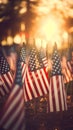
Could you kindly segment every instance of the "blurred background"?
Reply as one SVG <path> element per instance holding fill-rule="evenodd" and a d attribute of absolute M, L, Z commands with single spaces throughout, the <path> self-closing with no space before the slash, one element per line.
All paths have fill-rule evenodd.
<path fill-rule="evenodd" d="M 68 44 L 73 42 L 73 1 L 71 0 L 33 0 L 0 0 L 0 43 L 3 45 L 10 45 L 14 43 L 21 43 L 27 39 L 28 37 L 35 38 L 36 40 L 36 42 L 40 42 L 40 39 L 43 40 L 42 45 L 45 47 L 48 42 L 49 45 L 49 49 L 51 52 L 54 42 L 57 42 L 58 46 L 59 49 L 63 49 L 68 47 Z"/>
<path fill-rule="evenodd" d="M 16 69 L 16 60 L 17 56 L 16 51 L 17 50 L 21 47 L 22 47 L 23 43 L 27 44 L 27 41 L 31 46 L 34 38 L 36 45 L 36 46 L 39 50 L 41 46 L 42 46 L 47 55 L 48 59 L 51 55 L 53 50 L 54 43 L 56 42 L 61 57 L 64 56 L 69 60 L 70 56 L 73 57 L 73 0 L 0 0 L 0 51 L 2 49 L 5 56 L 9 64 L 13 74 L 15 73 Z M 39 129 L 40 130 L 61 130 L 60 126 L 64 127 L 63 128 L 63 130 L 69 130 L 73 129 L 73 79 L 72 81 L 65 83 L 67 94 L 68 113 L 53 113 L 53 115 L 52 116 L 49 112 L 49 116 L 47 115 L 48 111 L 47 109 L 48 107 L 48 95 L 43 96 L 32 100 L 25 103 L 26 118 L 26 122 L 27 130 Z M 0 99 L 0 104 L 3 105 L 8 95 L 6 95 L 1 101 Z M 50 127 L 49 123 L 50 124 L 52 125 Z M 68 127 L 65 126 L 69 125 L 68 126 Z M 13 52 L 12 54 L 10 53 Z"/>

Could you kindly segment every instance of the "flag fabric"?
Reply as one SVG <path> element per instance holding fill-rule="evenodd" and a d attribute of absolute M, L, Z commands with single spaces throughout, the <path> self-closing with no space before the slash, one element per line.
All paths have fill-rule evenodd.
<path fill-rule="evenodd" d="M 72 79 L 73 81 L 73 50 L 72 52 L 71 48 L 69 48 L 69 54 L 70 52 L 69 57 L 70 57 L 67 61 L 68 67 L 71 73 Z"/>
<path fill-rule="evenodd" d="M 55 45 L 54 51 L 52 55 L 52 63 L 53 61 L 51 74 L 50 83 L 49 97 L 48 110 L 49 112 L 60 111 L 68 110 L 67 109 L 66 94 L 66 93 L 65 89 L 62 75 L 61 70 L 60 58 L 57 50 L 57 48 Z"/>
<path fill-rule="evenodd" d="M 33 99 L 34 98 L 38 98 L 36 97 L 42 96 L 48 93 L 49 93 L 49 86 L 48 73 L 46 71 L 46 67 L 45 69 L 44 65 L 42 61 L 42 57 L 41 59 L 40 56 L 36 49 L 35 45 L 33 46 L 32 47 L 30 51 L 30 55 L 28 61 L 27 67 L 26 69 L 25 84 L 25 95 L 24 93 L 25 97 L 25 101 L 28 101 Z"/>
<path fill-rule="evenodd" d="M 46 50 L 42 48 L 42 45 L 39 51 L 40 58 L 41 58 L 45 67 L 48 67 L 48 60 L 46 54 Z"/>
<path fill-rule="evenodd" d="M 9 93 L 12 87 L 13 80 L 13 76 L 10 70 L 10 67 L 5 57 L 1 51 L 0 54 L 0 97 L 2 97 Z"/>
<path fill-rule="evenodd" d="M 17 69 L 15 81 L 11 92 L 6 102 L 3 107 L 2 111 L 1 112 L 2 114 L 0 118 L 0 124 L 1 128 L 7 129 L 10 130 L 22 130 L 26 129 L 23 127 L 25 127 L 24 116 L 24 97 L 22 84 L 21 73 L 21 63 L 19 60 L 17 63 Z"/>
<path fill-rule="evenodd" d="M 72 52 L 71 48 L 72 50 L 71 45 L 68 49 L 67 54 L 67 56 L 63 56 L 62 59 L 62 63 L 61 61 L 62 66 L 62 70 L 63 74 L 64 83 L 68 83 L 73 80 L 72 69 L 71 61 L 72 57 Z"/>
<path fill-rule="evenodd" d="M 72 81 L 73 77 L 72 79 L 72 72 L 71 74 L 72 70 L 71 66 L 70 61 L 67 61 L 67 58 L 64 56 L 63 56 L 61 61 L 62 71 L 64 83 L 70 83 L 68 82 Z"/>
<path fill-rule="evenodd" d="M 6 91 L 6 88 L 3 83 L 1 79 L 0 80 L 0 99 L 3 100 L 1 98 L 5 96 L 6 95 L 8 91 Z"/>
<path fill-rule="evenodd" d="M 73 76 L 73 71 L 72 71 L 72 60 L 73 60 L 72 58 L 72 45 L 70 44 L 68 49 L 68 56 L 67 56 L 67 65 L 72 77 Z M 73 77 L 72 78 L 73 78 Z M 70 80 L 71 81 L 71 80 Z"/>
<path fill-rule="evenodd" d="M 72 53 L 72 58 L 70 62 L 71 70 L 72 78 L 73 80 L 73 55 Z"/>
<path fill-rule="evenodd" d="M 24 46 L 21 48 L 20 53 L 20 57 L 22 69 L 22 81 L 24 84 L 24 81 L 26 73 L 26 66 L 27 68 L 26 64 L 27 54 L 26 50 L 27 52 L 27 47 L 25 43 Z"/>

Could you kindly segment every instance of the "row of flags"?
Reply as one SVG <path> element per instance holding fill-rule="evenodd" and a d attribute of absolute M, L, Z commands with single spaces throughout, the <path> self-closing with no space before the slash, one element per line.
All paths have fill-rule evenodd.
<path fill-rule="evenodd" d="M 18 59 L 17 64 L 17 70 L 15 79 L 13 84 L 12 87 L 11 91 L 8 98 L 5 103 L 2 109 L 0 115 L 1 113 L 0 118 L 0 126 L 5 129 L 10 130 L 23 130 L 25 129 L 25 125 L 24 121 L 25 123 L 24 119 L 25 115 L 24 111 L 25 113 L 24 108 L 24 97 L 23 86 L 22 81 L 21 68 L 21 64 L 20 59 Z"/>
<path fill-rule="evenodd" d="M 61 65 L 60 59 L 57 48 L 56 43 L 55 46 L 52 56 L 52 65 L 51 76 L 49 76 L 49 73 L 46 68 L 48 64 L 48 61 L 46 56 L 42 50 L 37 50 L 35 46 L 36 45 L 31 46 L 30 50 L 29 52 L 28 47 L 25 46 L 27 45 L 23 45 L 18 56 L 17 61 L 16 75 L 14 79 L 14 77 L 11 72 L 10 68 L 3 54 L 0 55 L 0 101 L 2 97 L 7 94 L 9 95 L 5 102 L 5 103 L 3 106 L 0 115 L 1 113 L 0 120 L 0 126 L 1 126 L 7 129 L 14 130 L 24 130 L 25 128 L 25 115 L 24 110 L 25 106 L 25 102 L 27 102 L 35 98 L 48 94 L 48 112 L 61 111 L 67 110 L 66 92 L 64 84 L 64 82 Z M 4 63 L 3 61 L 3 57 L 5 61 Z M 4 81 L 2 77 L 4 77 L 5 80 Z M 6 65 L 7 63 L 7 67 Z M 8 81 L 9 79 L 9 83 Z M 8 92 L 7 90 L 8 88 Z"/>
<path fill-rule="evenodd" d="M 11 72 L 10 67 L 4 55 L 3 56 L 3 52 L 0 52 L 0 98 L 4 96 L 10 92 L 12 86 L 13 80 L 13 76 Z"/>
<path fill-rule="evenodd" d="M 40 53 L 37 53 L 35 46 L 34 48 L 33 46 L 30 53 L 30 57 L 27 57 L 27 60 L 25 57 L 25 61 L 23 69 L 25 69 L 25 65 L 26 67 L 25 78 L 23 79 L 25 91 L 25 101 L 32 100 L 30 99 L 36 98 L 40 96 L 42 96 L 48 93 L 49 91 L 49 83 L 48 72 L 47 74 L 46 69 L 43 62 L 41 56 L 40 58 Z M 22 49 L 21 51 L 21 58 L 23 54 L 24 55 L 26 54 L 24 53 L 23 53 Z"/>

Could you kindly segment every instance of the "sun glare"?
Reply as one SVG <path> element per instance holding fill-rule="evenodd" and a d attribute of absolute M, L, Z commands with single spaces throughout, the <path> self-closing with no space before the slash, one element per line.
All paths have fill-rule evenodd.
<path fill-rule="evenodd" d="M 49 17 L 42 18 L 39 23 L 38 28 L 40 29 L 36 30 L 38 29 L 33 29 L 38 31 L 34 32 L 36 33 L 36 36 L 34 37 L 39 37 L 41 39 L 41 43 L 44 48 L 45 48 L 47 43 L 50 45 L 48 46 L 53 46 L 56 41 L 58 48 L 61 48 L 62 40 L 62 33 L 63 31 L 60 21 L 53 16 L 47 16 Z M 39 46 L 39 41 L 38 44 Z"/>

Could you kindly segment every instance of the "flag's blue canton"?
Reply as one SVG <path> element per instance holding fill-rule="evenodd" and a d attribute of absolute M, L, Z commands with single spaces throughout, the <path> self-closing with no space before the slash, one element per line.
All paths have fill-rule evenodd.
<path fill-rule="evenodd" d="M 34 70 L 40 69 L 44 66 L 43 65 L 41 58 L 40 58 L 38 53 L 37 52 L 35 47 L 33 47 L 30 54 L 29 61 L 29 66 L 31 71 L 36 71 Z"/>
<path fill-rule="evenodd" d="M 26 57 L 26 45 L 24 45 L 21 50 L 20 53 L 20 60 L 25 63 Z"/>
<path fill-rule="evenodd" d="M 58 54 L 57 50 L 55 50 L 52 57 L 53 62 L 51 75 L 53 76 L 56 75 L 61 75 L 61 69 L 60 58 Z"/>
<path fill-rule="evenodd" d="M 21 88 L 22 86 L 22 74 L 21 73 L 22 71 L 20 59 L 18 59 L 17 64 L 17 68 L 15 80 L 15 84 L 18 84 Z"/>
<path fill-rule="evenodd" d="M 8 72 L 9 70 L 10 72 L 10 67 L 7 61 L 2 52 L 0 52 L 0 74 L 4 74 Z"/>
<path fill-rule="evenodd" d="M 44 64 L 42 60 L 44 57 L 43 52 L 39 51 L 37 55 L 38 60 L 40 65 L 40 68 L 43 68 L 44 66 Z"/>

